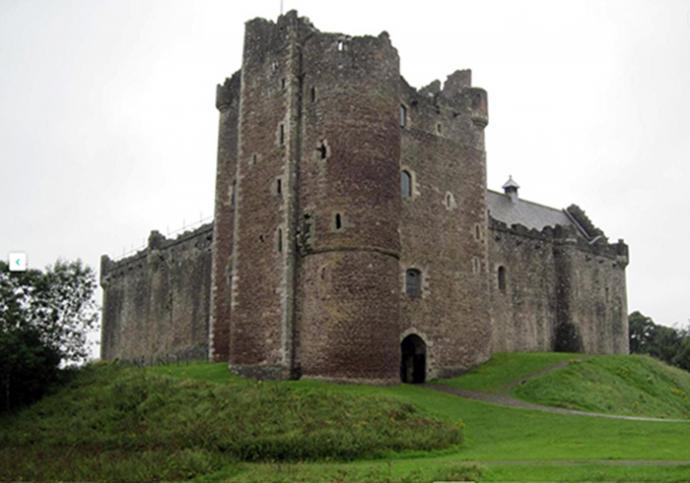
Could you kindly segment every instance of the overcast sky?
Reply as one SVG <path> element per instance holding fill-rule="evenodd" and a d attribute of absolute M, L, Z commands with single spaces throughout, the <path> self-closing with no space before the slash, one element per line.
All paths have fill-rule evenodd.
<path fill-rule="evenodd" d="M 690 258 L 687 253 L 690 230 L 690 0 L 570 2 L 536 1 L 329 1 L 285 0 L 285 10 L 296 9 L 322 30 L 359 35 L 388 31 L 400 54 L 402 75 L 418 88 L 459 68 L 472 68 L 474 84 L 488 90 L 490 122 L 486 132 L 489 188 L 498 189 L 511 173 L 518 182 L 524 198 L 561 208 L 577 202 L 613 241 L 623 237 L 630 246 L 631 260 L 628 270 L 629 310 L 640 310 L 662 324 L 687 323 L 690 316 Z M 212 215 L 218 116 L 214 106 L 215 85 L 240 68 L 244 21 L 259 16 L 275 19 L 280 10 L 280 0 L 227 1 L 121 0 L 0 0 L 0 257 L 11 251 L 27 251 L 30 266 L 41 268 L 59 258 L 81 258 L 96 269 L 103 252 L 114 258 L 143 244 L 150 230 L 170 231 Z"/>

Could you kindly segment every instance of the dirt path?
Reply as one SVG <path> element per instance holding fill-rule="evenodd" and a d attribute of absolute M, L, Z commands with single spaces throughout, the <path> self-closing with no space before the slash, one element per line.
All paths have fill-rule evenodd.
<path fill-rule="evenodd" d="M 424 384 L 425 386 L 438 391 L 469 399 L 481 401 L 502 406 L 523 409 L 534 410 L 557 414 L 583 416 L 595 417 L 622 420 L 656 422 L 677 423 L 690 423 L 690 419 L 669 419 L 649 417 L 618 415 L 582 411 L 555 407 L 532 403 L 512 397 L 507 392 L 521 384 L 529 380 L 555 371 L 567 366 L 570 362 L 564 361 L 541 370 L 537 371 L 504 386 L 505 394 L 499 394 L 461 389 L 441 384 L 431 383 Z"/>
<path fill-rule="evenodd" d="M 512 465 L 519 466 L 523 465 L 562 466 L 598 465 L 609 466 L 690 466 L 690 461 L 686 460 L 619 460 L 603 459 L 561 460 L 555 459 L 553 460 L 458 460 L 464 463 L 490 466 L 493 465 Z"/>

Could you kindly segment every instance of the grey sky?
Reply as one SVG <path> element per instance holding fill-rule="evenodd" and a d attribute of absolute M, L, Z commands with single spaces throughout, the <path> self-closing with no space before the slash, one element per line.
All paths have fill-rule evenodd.
<path fill-rule="evenodd" d="M 510 173 L 521 185 L 522 197 L 561 208 L 575 201 L 612 240 L 624 238 L 632 248 L 628 274 L 629 310 L 641 310 L 662 324 L 687 323 L 690 313 L 690 261 L 684 250 L 690 237 L 690 131 L 690 0 L 597 2 L 509 1 L 330 1 L 285 0 L 285 6 L 309 17 L 319 30 L 374 35 L 385 29 L 400 52 L 402 73 L 417 88 L 466 66 L 473 70 L 473 83 L 488 90 L 490 115 L 487 138 L 489 188 L 498 189 Z M 280 1 L 70 0 L 0 0 L 0 257 L 11 251 L 27 251 L 30 266 L 42 267 L 59 257 L 80 258 L 97 268 L 102 252 L 116 258 L 126 249 L 142 245 L 151 229 L 170 230 L 212 214 L 217 126 L 214 86 L 240 67 L 244 21 L 257 16 L 276 18 Z"/>

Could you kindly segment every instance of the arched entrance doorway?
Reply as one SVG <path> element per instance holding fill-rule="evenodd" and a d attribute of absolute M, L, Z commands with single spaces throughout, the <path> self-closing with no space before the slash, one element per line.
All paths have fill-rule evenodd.
<path fill-rule="evenodd" d="M 405 383 L 424 383 L 426 375 L 426 345 L 422 338 L 415 334 L 410 334 L 401 341 L 401 364 L 400 368 L 401 376 L 401 381 Z"/>

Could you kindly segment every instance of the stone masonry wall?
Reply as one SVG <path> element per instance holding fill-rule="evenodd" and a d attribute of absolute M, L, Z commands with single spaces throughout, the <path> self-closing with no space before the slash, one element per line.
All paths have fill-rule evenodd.
<path fill-rule="evenodd" d="M 412 333 L 420 336 L 427 345 L 427 374 L 429 378 L 457 373 L 483 362 L 490 356 L 491 327 L 488 321 L 487 252 L 486 243 L 486 173 L 483 130 L 487 123 L 486 94 L 483 90 L 470 87 L 470 71 L 459 71 L 449 76 L 442 91 L 438 81 L 417 92 L 403 81 L 401 103 L 408 115 L 402 133 L 402 151 L 401 168 L 412 176 L 412 197 L 402 199 L 401 230 L 402 253 L 397 288 L 401 300 L 400 339 Z M 405 272 L 413 267 L 422 273 L 422 297 L 409 297 L 405 290 Z"/>
<path fill-rule="evenodd" d="M 625 280 L 625 268 L 628 262 L 627 246 L 622 243 L 609 244 L 604 240 L 592 244 L 577 235 L 573 229 L 546 228 L 540 232 L 516 225 L 509 227 L 493 220 L 490 227 L 489 256 L 491 271 L 491 319 L 493 327 L 493 350 L 497 352 L 565 350 L 592 353 L 628 353 L 627 298 Z M 499 267 L 505 268 L 505 289 L 499 288 L 498 273 Z"/>
<path fill-rule="evenodd" d="M 296 46 L 307 27 L 293 12 L 279 18 L 278 24 L 259 18 L 247 22 L 241 76 L 239 127 L 235 199 L 236 203 L 233 245 L 233 279 L 229 342 L 229 358 L 231 366 L 236 372 L 262 377 L 289 377 L 293 364 L 293 336 L 294 228 L 295 206 L 294 195 L 294 175 L 298 143 L 298 114 L 300 54 Z"/>
<path fill-rule="evenodd" d="M 367 381 L 392 382 L 399 380 L 399 356 L 398 321 L 399 316 L 398 281 L 400 194 L 399 182 L 400 130 L 398 123 L 399 89 L 399 58 L 387 35 L 356 37 L 314 31 L 306 38 L 302 47 L 302 122 L 299 173 L 300 253 L 297 284 L 297 363 L 304 376 Z"/>
<path fill-rule="evenodd" d="M 557 289 L 558 281 L 554 256 L 554 241 L 547 236 L 531 232 L 520 233 L 495 224 L 489 234 L 489 258 L 491 297 L 491 318 L 493 329 L 493 352 L 552 351 L 554 347 L 554 330 L 557 319 Z M 505 271 L 505 288 L 499 288 L 498 271 L 501 266 Z"/>
<path fill-rule="evenodd" d="M 101 344 L 101 358 L 107 360 L 118 359 L 142 363 L 166 361 L 206 359 L 208 355 L 208 339 L 212 225 L 207 224 L 192 232 L 185 233 L 173 240 L 167 240 L 156 232 L 152 232 L 147 249 L 123 260 L 113 262 L 105 255 L 101 262 L 101 284 L 104 290 Z"/>
<path fill-rule="evenodd" d="M 213 236 L 212 265 L 211 320 L 210 324 L 209 357 L 215 361 L 227 361 L 229 356 L 229 340 L 231 309 L 233 260 L 232 255 L 233 248 L 237 184 L 236 180 L 237 168 L 238 129 L 240 94 L 240 72 L 238 71 L 222 85 L 217 86 L 216 106 L 220 113 L 215 196 L 214 232 Z"/>

